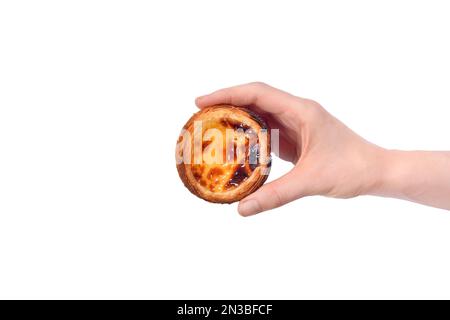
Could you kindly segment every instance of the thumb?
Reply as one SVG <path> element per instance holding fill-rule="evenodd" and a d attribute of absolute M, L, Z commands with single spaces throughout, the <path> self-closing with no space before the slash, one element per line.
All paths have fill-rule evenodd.
<path fill-rule="evenodd" d="M 301 177 L 300 171 L 294 169 L 283 176 L 273 181 L 262 186 L 262 187 L 252 194 L 240 201 L 238 208 L 239 215 L 248 216 L 279 207 L 283 205 L 306 195 L 305 181 Z"/>

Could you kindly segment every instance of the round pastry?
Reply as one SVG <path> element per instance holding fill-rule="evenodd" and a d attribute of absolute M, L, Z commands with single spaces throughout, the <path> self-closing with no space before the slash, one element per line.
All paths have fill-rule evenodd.
<path fill-rule="evenodd" d="M 180 177 L 186 187 L 195 195 L 209 202 L 224 203 L 231 203 L 240 200 L 258 189 L 267 179 L 271 167 L 270 146 L 270 130 L 263 118 L 249 109 L 227 105 L 219 105 L 208 107 L 194 114 L 185 125 L 178 139 L 176 151 L 177 169 Z"/>

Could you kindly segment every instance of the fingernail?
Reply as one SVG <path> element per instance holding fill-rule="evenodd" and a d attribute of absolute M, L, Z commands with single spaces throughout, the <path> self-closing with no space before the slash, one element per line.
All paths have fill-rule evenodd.
<path fill-rule="evenodd" d="M 238 207 L 238 211 L 240 215 L 245 216 L 253 215 L 258 213 L 262 211 L 262 210 L 259 204 L 256 200 L 250 199 L 240 203 Z"/>

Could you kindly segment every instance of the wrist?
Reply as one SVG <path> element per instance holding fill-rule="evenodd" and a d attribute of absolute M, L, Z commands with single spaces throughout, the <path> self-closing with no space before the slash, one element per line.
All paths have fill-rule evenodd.
<path fill-rule="evenodd" d="M 417 185 L 417 181 L 410 181 L 416 176 L 411 173 L 415 172 L 410 160 L 414 152 L 408 151 L 391 150 L 380 148 L 377 158 L 377 174 L 373 185 L 368 194 L 372 195 L 407 199 L 409 194 L 414 193 L 413 187 Z"/>

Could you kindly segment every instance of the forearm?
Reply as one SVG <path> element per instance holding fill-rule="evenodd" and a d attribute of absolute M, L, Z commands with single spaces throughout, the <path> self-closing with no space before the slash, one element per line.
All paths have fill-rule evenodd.
<path fill-rule="evenodd" d="M 411 151 L 383 150 L 379 160 L 380 169 L 377 182 L 369 194 L 390 197 L 399 198 L 427 205 L 446 209 L 450 211 L 450 152 Z"/>

